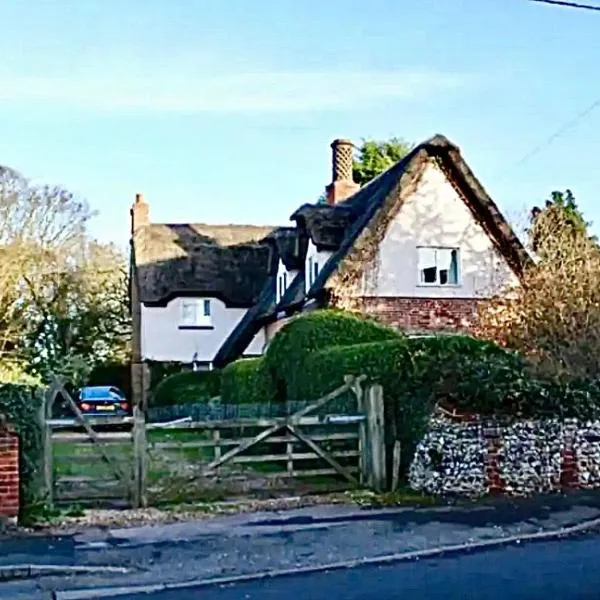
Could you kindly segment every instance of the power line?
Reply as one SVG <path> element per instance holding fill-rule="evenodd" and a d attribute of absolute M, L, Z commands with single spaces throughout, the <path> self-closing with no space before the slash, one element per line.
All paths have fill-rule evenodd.
<path fill-rule="evenodd" d="M 596 11 L 600 11 L 600 6 L 596 5 L 582 4 L 583 3 L 572 2 L 565 0 L 531 0 L 529 1 L 540 3 L 558 6 L 582 9 Z"/>
<path fill-rule="evenodd" d="M 592 112 L 598 107 L 600 106 L 600 97 L 593 102 L 593 103 L 570 119 L 558 128 L 558 129 L 542 142 L 536 146 L 522 157 L 519 161 L 513 164 L 511 168 L 516 168 L 538 153 L 542 150 L 549 146 Z M 533 0 L 537 2 L 542 0 Z"/>

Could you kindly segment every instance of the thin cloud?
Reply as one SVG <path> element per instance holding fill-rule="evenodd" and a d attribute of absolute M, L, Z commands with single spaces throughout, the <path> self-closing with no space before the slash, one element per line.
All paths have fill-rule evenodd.
<path fill-rule="evenodd" d="M 0 102 L 38 104 L 49 106 L 107 111 L 137 110 L 166 112 L 254 112 L 332 110 L 362 108 L 395 99 L 412 101 L 422 99 L 432 93 L 461 88 L 470 83 L 471 79 L 462 75 L 431 71 L 411 71 L 380 72 L 256 73 L 239 75 L 207 76 L 200 73 L 194 77 L 158 76 L 154 78 L 130 77 L 59 78 L 29 77 L 0 79 Z"/>

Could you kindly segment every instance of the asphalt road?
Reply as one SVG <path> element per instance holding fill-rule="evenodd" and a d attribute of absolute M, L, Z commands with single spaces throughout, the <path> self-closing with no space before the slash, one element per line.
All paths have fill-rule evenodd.
<path fill-rule="evenodd" d="M 595 535 L 546 543 L 532 543 L 484 552 L 452 556 L 382 567 L 365 567 L 342 571 L 286 577 L 227 587 L 169 591 L 148 595 L 133 595 L 119 598 L 123 600 L 190 600 L 200 598 L 205 600 L 279 600 L 286 597 L 307 600 L 385 600 L 389 599 L 464 600 L 537 600 L 542 597 L 557 600 L 598 600 L 600 596 L 600 534 Z"/>

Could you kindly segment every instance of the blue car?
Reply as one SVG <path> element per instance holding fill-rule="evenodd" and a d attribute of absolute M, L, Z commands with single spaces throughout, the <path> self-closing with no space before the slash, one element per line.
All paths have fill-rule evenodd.
<path fill-rule="evenodd" d="M 113 416 L 126 416 L 130 414 L 130 406 L 125 395 L 119 388 L 112 386 L 88 386 L 80 389 L 78 395 L 78 406 L 83 415 L 97 416 L 102 415 Z"/>

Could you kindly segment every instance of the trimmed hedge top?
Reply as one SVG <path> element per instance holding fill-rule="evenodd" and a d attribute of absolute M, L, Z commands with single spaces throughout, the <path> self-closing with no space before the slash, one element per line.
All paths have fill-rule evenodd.
<path fill-rule="evenodd" d="M 221 400 L 224 404 L 259 404 L 270 403 L 278 399 L 263 357 L 240 359 L 226 366 L 222 371 Z"/>
<path fill-rule="evenodd" d="M 295 317 L 278 332 L 268 346 L 265 356 L 266 365 L 275 383 L 278 395 L 288 400 L 297 400 L 295 393 L 304 377 L 303 368 L 304 361 L 311 353 L 335 346 L 344 346 L 369 342 L 401 339 L 401 335 L 391 328 L 382 325 L 373 320 L 356 316 L 339 310 L 317 310 L 312 312 Z"/>
<path fill-rule="evenodd" d="M 189 370 L 167 376 L 158 384 L 152 393 L 150 401 L 150 406 L 167 406 L 181 404 L 207 402 L 211 398 L 220 394 L 221 380 L 221 371 L 217 370 L 209 371 L 196 371 Z"/>

